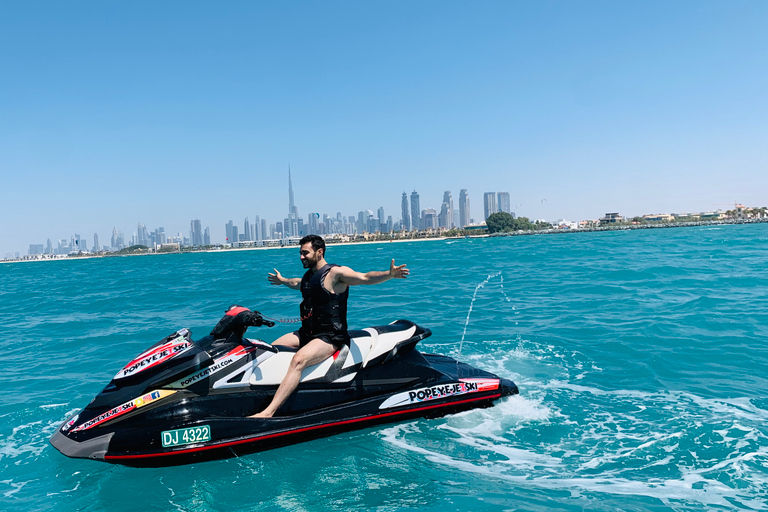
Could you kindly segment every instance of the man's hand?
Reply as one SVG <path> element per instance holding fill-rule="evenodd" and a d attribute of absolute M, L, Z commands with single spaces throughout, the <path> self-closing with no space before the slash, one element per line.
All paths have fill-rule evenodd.
<path fill-rule="evenodd" d="M 392 259 L 390 268 L 389 273 L 390 278 L 400 278 L 405 279 L 409 275 L 409 271 L 406 267 L 406 264 L 395 266 L 395 261 L 396 260 Z"/>
<path fill-rule="evenodd" d="M 268 275 L 268 279 L 272 285 L 282 285 L 284 280 L 280 272 L 275 269 L 273 269 L 274 273 L 269 273 Z"/>

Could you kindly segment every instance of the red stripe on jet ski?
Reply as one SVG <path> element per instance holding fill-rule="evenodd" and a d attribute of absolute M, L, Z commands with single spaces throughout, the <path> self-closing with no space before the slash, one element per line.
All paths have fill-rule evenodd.
<path fill-rule="evenodd" d="M 247 443 L 293 434 L 348 424 L 356 423 L 404 414 L 423 411 L 437 408 L 458 405 L 483 400 L 493 400 L 501 397 L 501 393 L 489 396 L 478 397 L 450 403 L 438 404 L 412 409 L 390 412 L 373 416 L 364 417 L 301 428 L 293 430 L 271 434 L 253 437 L 246 439 L 187 449 L 176 451 L 147 454 L 127 455 L 105 455 L 105 460 L 123 460 L 187 454 L 212 449 L 222 448 Z"/>

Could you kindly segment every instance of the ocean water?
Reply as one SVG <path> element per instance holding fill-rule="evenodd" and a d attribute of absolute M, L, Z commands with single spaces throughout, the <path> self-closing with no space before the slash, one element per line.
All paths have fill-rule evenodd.
<path fill-rule="evenodd" d="M 170 468 L 137 469 L 63 457 L 47 441 L 59 423 L 85 405 L 132 356 L 179 327 L 190 327 L 195 338 L 206 334 L 232 302 L 250 306 L 273 318 L 297 316 L 299 293 L 267 284 L 266 274 L 274 267 L 289 277 L 302 275 L 297 248 L 196 254 L 129 257 L 0 265 L 0 376 L 0 509 L 18 511 L 256 511 L 417 510 L 421 511 L 604 510 L 765 510 L 768 500 L 768 224 L 748 225 L 358 245 L 329 248 L 327 259 L 362 271 L 387 269 L 391 258 L 410 267 L 410 279 L 351 290 L 349 324 L 356 329 L 406 318 L 433 329 L 420 350 L 448 354 L 516 381 L 521 393 L 485 409 L 370 428 L 238 458 Z M 282 323 L 273 329 L 250 330 L 248 335 L 269 341 L 294 328 Z"/>

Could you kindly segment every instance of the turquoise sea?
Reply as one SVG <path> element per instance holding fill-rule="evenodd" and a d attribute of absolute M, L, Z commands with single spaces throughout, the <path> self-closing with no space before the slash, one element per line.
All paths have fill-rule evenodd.
<path fill-rule="evenodd" d="M 328 260 L 363 271 L 387 269 L 391 258 L 411 268 L 411 279 L 351 289 L 349 327 L 358 328 L 407 318 L 432 329 L 433 335 L 421 344 L 422 351 L 448 354 L 516 381 L 521 395 L 505 398 L 492 408 L 366 429 L 238 458 L 163 469 L 137 469 L 63 457 L 47 441 L 62 420 L 86 405 L 131 357 L 182 326 L 191 328 L 195 339 L 207 333 L 231 303 L 240 303 L 277 319 L 297 316 L 299 293 L 270 285 L 265 277 L 274 266 L 289 277 L 302 274 L 297 248 L 155 256 L 121 257 L 0 265 L 0 376 L 0 509 L 18 511 L 258 511 L 417 510 L 421 511 L 716 510 L 765 510 L 768 502 L 768 224 L 355 245 L 328 248 Z M 250 330 L 248 335 L 270 341 L 294 327 L 281 323 L 273 329 Z"/>

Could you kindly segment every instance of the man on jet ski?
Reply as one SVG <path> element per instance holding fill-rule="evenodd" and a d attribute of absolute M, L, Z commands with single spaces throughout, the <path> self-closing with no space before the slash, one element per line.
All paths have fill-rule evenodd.
<path fill-rule="evenodd" d="M 284 285 L 292 289 L 301 290 L 303 300 L 300 307 L 302 326 L 298 331 L 281 336 L 273 344 L 299 348 L 293 357 L 287 372 L 268 407 L 252 417 L 271 417 L 299 385 L 303 369 L 316 364 L 331 356 L 344 345 L 350 343 L 346 317 L 349 286 L 378 284 L 393 278 L 405 278 L 410 274 L 405 264 L 396 266 L 393 258 L 389 271 L 357 272 L 348 267 L 327 263 L 325 259 L 325 243 L 322 237 L 315 235 L 307 235 L 300 240 L 300 259 L 304 268 L 308 269 L 303 278 L 285 278 L 275 268 L 273 273 L 269 273 L 268 280 L 274 285 Z"/>

